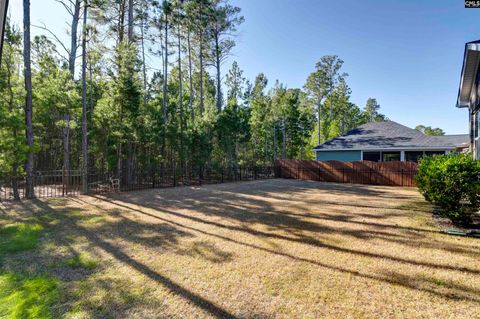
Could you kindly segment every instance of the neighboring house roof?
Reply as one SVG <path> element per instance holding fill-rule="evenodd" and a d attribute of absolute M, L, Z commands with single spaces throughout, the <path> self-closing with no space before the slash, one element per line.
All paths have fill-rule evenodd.
<path fill-rule="evenodd" d="M 388 149 L 454 149 L 458 147 L 467 147 L 469 140 L 468 134 L 460 135 L 428 136 L 419 131 L 410 128 L 393 121 L 384 121 L 382 122 L 373 122 L 365 124 L 348 132 L 344 135 L 328 141 L 314 148 L 319 151 L 326 150 L 349 150 Z"/>
<path fill-rule="evenodd" d="M 480 40 L 465 43 L 464 58 L 461 75 L 459 90 L 456 107 L 470 107 L 470 102 L 472 94 L 472 90 L 474 86 L 477 74 L 478 67 L 480 59 Z M 473 92 L 475 94 L 478 92 Z"/>
<path fill-rule="evenodd" d="M 455 135 L 448 135 L 438 136 L 434 137 L 441 143 L 445 143 L 447 145 L 454 145 L 454 146 L 459 148 L 464 147 L 468 147 L 470 142 L 470 138 L 468 134 L 457 134 Z"/>

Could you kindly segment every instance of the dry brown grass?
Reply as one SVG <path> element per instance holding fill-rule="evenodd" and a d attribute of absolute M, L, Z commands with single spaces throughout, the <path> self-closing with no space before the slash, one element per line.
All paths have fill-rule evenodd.
<path fill-rule="evenodd" d="M 234 318 L 480 318 L 480 240 L 442 235 L 431 222 L 431 210 L 415 189 L 311 182 L 288 180 L 262 181 L 124 193 L 115 195 L 25 202 L 8 206 L 2 214 L 1 223 L 26 220 L 33 216 L 47 228 L 38 250 L 6 258 L 5 269 L 22 267 L 34 272 L 44 271 L 61 279 L 62 296 L 54 310 L 55 315 L 70 318 L 201 318 L 205 317 Z M 62 261 L 82 253 L 97 264 L 95 268 L 67 267 Z"/>

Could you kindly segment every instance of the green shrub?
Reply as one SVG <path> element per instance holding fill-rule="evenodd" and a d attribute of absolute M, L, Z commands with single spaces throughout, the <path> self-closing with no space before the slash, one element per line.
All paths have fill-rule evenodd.
<path fill-rule="evenodd" d="M 421 160 L 418 167 L 417 184 L 421 192 L 424 196 L 426 200 L 440 207 L 442 215 L 449 218 L 456 223 L 467 224 L 471 222 L 472 214 L 480 209 L 480 161 L 476 161 L 468 154 L 453 154 L 447 155 L 442 155 L 430 157 L 426 157 Z"/>

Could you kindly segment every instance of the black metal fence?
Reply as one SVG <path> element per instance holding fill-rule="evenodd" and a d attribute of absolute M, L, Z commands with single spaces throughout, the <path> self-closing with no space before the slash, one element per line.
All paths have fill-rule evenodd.
<path fill-rule="evenodd" d="M 147 189 L 209 184 L 275 178 L 275 172 L 273 166 L 244 166 L 240 167 L 193 169 L 163 168 L 143 170 L 135 170 L 128 174 L 123 171 L 121 176 L 111 172 L 94 172 L 88 175 L 88 193 L 105 193 L 121 191 L 129 191 Z M 82 171 L 71 171 L 53 170 L 51 171 L 37 171 L 34 177 L 34 189 L 35 197 L 42 198 L 74 196 L 82 193 Z M 10 174 L 0 174 L 0 201 L 19 199 L 25 198 L 26 178 L 23 174 L 15 177 Z"/>

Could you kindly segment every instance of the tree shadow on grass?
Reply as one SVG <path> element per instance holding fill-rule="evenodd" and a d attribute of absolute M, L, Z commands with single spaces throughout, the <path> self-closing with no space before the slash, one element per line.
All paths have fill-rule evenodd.
<path fill-rule="evenodd" d="M 192 244 L 185 248 L 180 248 L 175 251 L 176 254 L 194 257 L 201 257 L 204 259 L 214 263 L 221 263 L 228 262 L 233 260 L 233 253 L 225 252 L 219 249 L 213 244 L 206 241 L 196 241 L 192 243 Z"/>
<path fill-rule="evenodd" d="M 307 258 L 298 256 L 288 253 L 274 250 L 238 240 L 234 236 L 228 237 L 214 233 L 195 227 L 178 223 L 170 220 L 166 217 L 157 216 L 157 215 L 120 204 L 116 202 L 110 202 L 117 205 L 160 220 L 168 222 L 177 227 L 183 228 L 198 233 L 213 237 L 245 247 L 261 251 L 270 254 L 284 257 L 293 260 L 307 263 L 327 269 L 353 275 L 362 278 L 378 282 L 382 282 L 429 293 L 448 299 L 472 301 L 480 304 L 480 297 L 474 297 L 480 295 L 480 289 L 474 289 L 461 285 L 453 285 L 449 287 L 454 289 L 455 292 L 438 290 L 434 285 L 426 285 L 424 279 L 412 277 L 398 273 L 395 277 L 390 274 L 386 273 L 374 275 L 338 265 L 333 265 Z M 476 270 L 459 267 L 453 267 L 446 265 L 441 265 L 394 258 L 387 256 L 363 252 L 351 251 L 348 253 L 357 253 L 363 256 L 375 258 L 388 259 L 397 262 L 437 269 L 462 272 L 469 272 L 476 275 L 480 273 Z M 465 294 L 465 291 L 470 292 L 470 294 Z"/>
<path fill-rule="evenodd" d="M 343 235 L 357 239 L 368 240 L 379 239 L 406 246 L 432 248 L 440 251 L 459 252 L 473 256 L 480 256 L 480 251 L 464 245 L 451 243 L 446 244 L 431 240 L 428 234 L 439 234 L 439 232 L 431 229 L 388 224 L 391 218 L 407 218 L 407 212 L 402 210 L 407 204 L 398 203 L 391 209 L 379 205 L 374 208 L 378 208 L 381 212 L 371 213 L 366 212 L 361 208 L 373 208 L 369 205 L 355 204 L 347 204 L 323 200 L 305 202 L 303 207 L 296 207 L 296 203 L 287 203 L 298 210 L 311 206 L 316 208 L 320 207 L 326 212 L 304 213 L 293 213 L 280 205 L 280 210 L 267 200 L 269 196 L 261 197 L 257 194 L 269 194 L 273 189 L 283 194 L 281 186 L 267 182 L 265 189 L 258 191 L 252 187 L 244 187 L 234 193 L 231 184 L 227 191 L 220 189 L 217 185 L 201 188 L 185 188 L 178 190 L 183 196 L 168 196 L 169 192 L 153 191 L 146 192 L 150 196 L 140 193 L 133 193 L 118 195 L 101 196 L 97 199 L 115 200 L 161 211 L 165 207 L 166 212 L 182 218 L 228 229 L 249 232 L 255 235 L 276 237 L 269 232 L 282 232 L 291 235 L 284 239 L 296 241 L 304 241 L 321 246 L 317 239 L 328 234 Z M 266 235 L 251 228 L 256 225 L 262 225 L 267 227 L 268 231 Z M 409 213 L 423 215 L 424 211 L 418 211 L 416 206 Z M 191 210 L 196 214 L 182 214 L 179 210 Z M 324 221 L 338 222 L 338 225 L 326 225 Z M 354 226 L 358 229 L 345 227 L 339 223 Z M 291 185 L 287 183 L 284 188 L 289 189 Z M 344 198 L 349 198 L 347 193 Z M 418 196 L 414 198 L 418 201 Z M 226 223 L 228 221 L 235 224 Z"/>
<path fill-rule="evenodd" d="M 68 213 L 68 208 L 55 208 L 42 201 L 28 202 L 39 210 L 54 214 L 60 221 L 55 227 L 59 229 L 57 242 L 72 232 L 81 236 L 90 244 L 109 254 L 122 263 L 131 267 L 207 313 L 218 318 L 234 318 L 234 314 L 167 277 L 141 261 L 126 246 L 117 244 L 123 242 L 149 248 L 155 252 L 168 250 L 176 254 L 200 257 L 211 263 L 221 263 L 233 260 L 233 255 L 222 251 L 209 240 L 194 241 L 191 247 L 178 247 L 179 238 L 195 238 L 201 235 L 238 245 L 239 249 L 249 248 L 273 256 L 278 256 L 291 260 L 381 283 L 386 283 L 428 293 L 452 300 L 463 300 L 479 303 L 480 290 L 446 281 L 445 287 L 439 286 L 440 280 L 417 277 L 410 274 L 379 272 L 374 274 L 351 265 L 337 265 L 282 250 L 282 240 L 345 254 L 359 256 L 375 262 L 385 260 L 410 266 L 453 272 L 463 272 L 469 275 L 480 275 L 479 270 L 467 267 L 456 267 L 443 263 L 436 263 L 381 253 L 375 253 L 356 248 L 350 248 L 318 238 L 326 234 L 337 234 L 362 240 L 378 239 L 399 243 L 413 248 L 421 243 L 427 244 L 425 234 L 431 234 L 420 229 L 417 237 L 415 228 L 405 227 L 406 233 L 398 232 L 402 226 L 384 224 L 356 219 L 356 212 L 315 213 L 314 217 L 290 212 L 258 198 L 252 199 L 242 195 L 258 194 L 245 185 L 243 190 L 236 195 L 231 190 L 227 195 L 216 187 L 206 187 L 190 196 L 188 187 L 181 191 L 185 193 L 184 198 L 168 199 L 169 191 L 157 191 L 106 196 L 93 196 L 99 201 L 91 200 L 84 202 L 82 197 L 74 200 L 81 206 L 80 217 Z M 251 236 L 255 239 L 267 239 L 280 244 L 278 249 L 267 248 L 250 240 L 243 240 L 236 234 Z M 96 217 L 104 214 L 109 221 L 88 225 L 89 217 L 82 217 L 82 213 Z M 341 226 L 349 223 L 360 226 L 369 226 L 365 229 L 347 229 Z M 102 209 L 102 213 L 90 214 L 88 205 L 95 205 L 96 210 Z M 325 220 L 339 224 L 323 225 L 310 220 Z M 116 209 L 103 211 L 102 205 L 116 205 Z M 444 248 L 446 243 L 432 244 L 432 248 Z M 445 247 L 453 252 L 458 247 L 452 246 Z M 137 216 L 148 216 L 147 221 Z M 121 313 L 129 313 L 126 307 Z"/>
<path fill-rule="evenodd" d="M 118 221 L 91 229 L 73 221 L 67 228 L 73 230 L 84 237 L 91 243 L 112 256 L 117 260 L 129 266 L 158 283 L 162 284 L 166 288 L 172 293 L 185 299 L 206 312 L 218 318 L 235 318 L 235 316 L 226 310 L 175 282 L 167 277 L 157 272 L 128 254 L 121 246 L 112 243 L 116 238 L 119 239 L 158 249 L 172 249 L 176 247 L 177 239 L 179 237 L 191 236 L 189 230 L 182 230 L 167 223 L 155 224 L 146 223 L 136 220 L 134 220 L 117 213 Z M 45 212 L 58 213 L 56 209 L 49 206 L 46 202 L 37 200 L 29 202 Z M 143 237 L 142 232 L 157 234 L 153 237 Z M 69 217 L 58 217 L 68 223 Z M 205 256 L 207 260 L 213 256 Z M 217 254 L 216 258 L 223 258 Z M 133 229 L 139 231 L 128 231 Z M 224 259 L 229 256 L 223 256 Z"/>
<path fill-rule="evenodd" d="M 255 236 L 283 240 L 299 243 L 343 253 L 352 254 L 364 257 L 382 259 L 418 266 L 423 266 L 438 269 L 472 273 L 470 274 L 480 275 L 480 270 L 463 267 L 456 267 L 444 264 L 439 264 L 382 254 L 342 247 L 343 246 L 323 242 L 311 235 L 300 235 L 296 237 L 285 236 L 280 234 L 262 231 L 247 227 L 228 224 L 224 224 L 220 222 L 208 220 L 185 213 L 176 212 L 162 208 L 158 206 L 149 205 L 143 202 L 140 206 L 153 210 L 163 215 L 169 215 L 182 218 L 187 220 L 220 228 L 235 232 L 243 232 Z M 120 200 L 117 198 L 113 200 L 105 197 L 104 200 L 108 202 L 133 211 L 168 222 L 171 221 L 167 218 L 160 218 L 157 214 L 148 213 L 140 209 L 130 206 L 131 204 L 140 205 L 126 199 Z M 339 234 L 348 234 L 351 232 L 338 229 Z M 126 204 L 119 203 L 119 201 Z"/>

